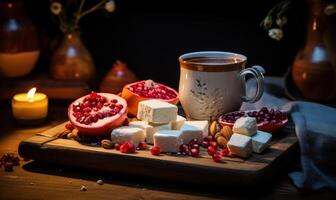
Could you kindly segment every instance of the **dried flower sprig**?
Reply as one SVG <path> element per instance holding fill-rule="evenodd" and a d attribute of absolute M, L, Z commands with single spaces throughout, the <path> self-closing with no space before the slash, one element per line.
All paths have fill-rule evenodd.
<path fill-rule="evenodd" d="M 268 36 L 271 38 L 279 41 L 280 40 L 284 37 L 283 27 L 287 24 L 288 18 L 286 17 L 288 13 L 292 8 L 291 3 L 292 5 L 292 0 L 283 0 L 270 9 L 265 18 L 264 18 L 260 24 L 260 26 L 264 28 L 268 32 Z M 325 6 L 323 10 L 326 15 L 331 15 L 336 14 L 336 0 L 333 0 L 335 3 L 330 2 Z"/>
<path fill-rule="evenodd" d="M 79 29 L 79 21 L 85 16 L 99 9 L 104 9 L 109 13 L 115 12 L 114 11 L 116 7 L 115 4 L 116 3 L 112 0 L 101 0 L 90 8 L 84 9 L 85 1 L 86 0 L 81 0 L 67 1 L 66 5 L 63 7 L 62 3 L 58 0 L 52 0 L 51 2 L 50 9 L 52 13 L 53 14 L 58 17 L 58 20 L 60 24 L 60 30 L 64 32 L 69 32 L 74 31 Z M 69 4 L 75 5 L 75 6 L 79 5 L 78 9 L 76 8 L 72 9 L 73 13 L 69 14 L 67 9 L 71 6 Z"/>
<path fill-rule="evenodd" d="M 286 0 L 280 2 L 270 9 L 266 16 L 262 21 L 260 25 L 261 26 L 266 30 L 268 31 L 268 33 L 269 37 L 278 41 L 282 39 L 284 35 L 283 32 L 283 26 L 286 25 L 288 20 L 286 16 L 288 11 L 291 7 L 290 0 Z M 274 24 L 275 21 L 275 26 Z"/>

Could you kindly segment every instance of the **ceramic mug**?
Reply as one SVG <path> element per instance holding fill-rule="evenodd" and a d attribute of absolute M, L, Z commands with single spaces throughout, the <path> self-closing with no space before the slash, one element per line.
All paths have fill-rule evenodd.
<path fill-rule="evenodd" d="M 252 103 L 258 101 L 262 95 L 263 89 L 264 69 L 260 66 L 255 66 L 245 69 L 247 58 L 243 55 L 235 53 L 214 51 L 203 51 L 199 52 L 196 52 L 184 54 L 179 57 L 180 68 L 179 91 L 179 98 L 184 111 L 188 119 L 201 120 L 209 120 L 216 119 L 220 114 L 238 110 L 243 102 L 248 102 Z M 251 97 L 246 96 L 245 87 L 245 77 L 248 73 L 256 79 L 257 87 L 255 95 Z"/>

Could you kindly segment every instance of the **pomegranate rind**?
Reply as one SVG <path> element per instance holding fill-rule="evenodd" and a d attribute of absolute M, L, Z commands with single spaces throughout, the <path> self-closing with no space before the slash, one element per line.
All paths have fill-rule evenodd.
<path fill-rule="evenodd" d="M 108 93 L 98 93 L 96 94 L 106 97 L 108 101 L 109 100 L 113 99 L 117 99 L 119 103 L 123 105 L 123 108 L 116 115 L 107 117 L 100 121 L 100 123 L 94 123 L 90 125 L 80 124 L 82 123 L 77 122 L 75 117 L 73 115 L 73 104 L 77 102 L 83 102 L 84 98 L 90 95 L 90 94 L 79 98 L 74 101 L 69 105 L 68 110 L 68 115 L 69 119 L 73 126 L 79 130 L 82 133 L 86 135 L 97 136 L 108 134 L 110 134 L 113 128 L 120 127 L 124 121 L 127 117 L 127 104 L 126 100 L 116 95 Z"/>
<path fill-rule="evenodd" d="M 257 128 L 258 130 L 267 132 L 272 133 L 276 133 L 283 129 L 288 123 L 288 118 L 286 115 L 286 117 L 282 122 L 281 124 L 276 124 L 270 125 L 272 124 L 262 122 L 257 124 Z M 218 123 L 222 126 L 228 126 L 232 128 L 234 124 L 223 120 L 221 115 L 218 119 Z M 245 113 L 249 112 L 258 111 L 256 110 L 247 110 L 249 111 L 244 111 Z M 228 114 L 233 113 L 235 112 L 231 112 L 229 113 L 225 113 Z"/>
<path fill-rule="evenodd" d="M 128 113 L 134 116 L 138 115 L 137 114 L 139 101 L 140 102 L 145 100 L 149 100 L 154 98 L 149 98 L 141 96 L 140 95 L 133 92 L 128 89 L 131 86 L 145 81 L 143 80 L 141 81 L 140 81 L 128 84 L 124 86 L 122 91 L 121 96 L 123 98 L 127 101 L 128 107 Z M 174 92 L 176 94 L 176 98 L 168 99 L 163 99 L 155 98 L 155 99 L 177 105 L 179 101 L 179 96 L 177 91 L 170 87 L 159 83 L 156 83 L 157 85 L 165 87 L 170 90 Z"/>

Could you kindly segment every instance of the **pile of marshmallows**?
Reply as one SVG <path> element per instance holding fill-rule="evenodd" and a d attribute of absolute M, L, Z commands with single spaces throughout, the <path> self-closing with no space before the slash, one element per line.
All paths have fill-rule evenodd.
<path fill-rule="evenodd" d="M 111 142 L 117 144 L 131 144 L 140 145 L 146 142 L 148 144 L 154 144 L 152 150 L 152 154 L 156 155 L 160 153 L 177 153 L 181 151 L 181 145 L 186 144 L 190 144 L 190 141 L 195 141 L 200 145 L 204 139 L 208 137 L 208 121 L 187 121 L 184 117 L 177 115 L 177 106 L 169 103 L 156 100 L 148 100 L 139 102 L 137 117 L 140 121 L 131 121 L 128 126 L 124 126 L 114 129 L 111 134 Z M 227 146 L 231 154 L 244 158 L 246 158 L 250 156 L 252 152 L 259 153 L 265 150 L 271 140 L 272 135 L 266 132 L 257 130 L 257 126 L 256 119 L 252 117 L 240 117 L 234 124 L 232 129 L 233 133 L 228 142 L 227 141 Z"/>
<path fill-rule="evenodd" d="M 144 142 L 150 144 L 154 144 L 154 147 L 158 148 L 159 152 L 170 153 L 176 153 L 180 151 L 180 146 L 183 144 L 188 144 L 193 138 L 200 142 L 208 135 L 208 121 L 187 121 L 184 117 L 177 115 L 178 110 L 177 106 L 169 103 L 157 100 L 147 100 L 139 102 L 137 117 L 140 121 L 133 121 L 129 123 L 129 125 L 114 129 L 111 134 L 111 139 L 113 143 L 118 144 L 130 143 L 138 145 Z"/>
<path fill-rule="evenodd" d="M 256 118 L 252 117 L 242 117 L 237 119 L 232 129 L 233 134 L 227 144 L 227 146 L 232 154 L 239 156 L 243 158 L 247 158 L 252 152 L 259 153 L 265 150 L 271 140 L 272 136 L 270 133 L 264 132 L 257 129 Z"/>

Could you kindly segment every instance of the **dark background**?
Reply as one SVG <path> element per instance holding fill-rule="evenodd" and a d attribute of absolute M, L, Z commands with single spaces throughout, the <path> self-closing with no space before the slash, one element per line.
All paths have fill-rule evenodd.
<path fill-rule="evenodd" d="M 282 76 L 291 64 L 298 49 L 302 46 L 304 39 L 306 8 L 303 0 L 295 0 L 290 14 L 288 23 L 285 28 L 285 37 L 280 41 L 270 39 L 264 29 L 259 26 L 260 22 L 266 15 L 270 8 L 280 1 L 275 0 L 255 1 L 238 0 L 234 1 L 210 1 L 162 0 L 156 1 L 140 0 L 116 0 L 116 11 L 108 15 L 104 10 L 99 10 L 83 18 L 80 23 L 83 42 L 91 53 L 95 63 L 98 73 L 94 86 L 97 86 L 114 62 L 118 59 L 127 63 L 128 67 L 141 79 L 146 79 L 150 78 L 177 88 L 179 75 L 179 64 L 177 59 L 181 54 L 193 51 L 209 50 L 228 51 L 244 54 L 248 57 L 248 66 L 258 64 L 263 66 L 266 70 L 267 75 Z M 50 1 L 42 0 L 26 0 L 25 3 L 30 16 L 38 28 L 42 38 L 41 43 L 43 51 L 34 73 L 48 72 L 50 60 L 53 51 L 61 39 L 62 35 L 52 17 L 49 9 Z M 86 0 L 90 4 L 98 1 Z"/>

